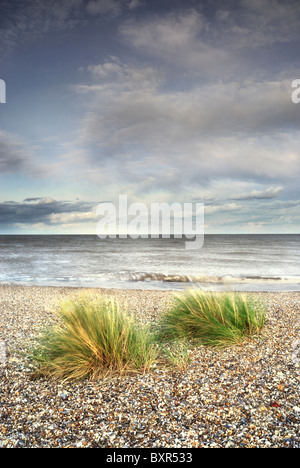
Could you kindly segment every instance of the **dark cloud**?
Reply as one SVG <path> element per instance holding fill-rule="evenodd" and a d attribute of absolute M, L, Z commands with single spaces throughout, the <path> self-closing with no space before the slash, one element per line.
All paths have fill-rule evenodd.
<path fill-rule="evenodd" d="M 143 3 L 138 0 L 89 0 L 86 7 L 88 13 L 95 15 L 108 15 L 114 17 L 120 16 L 125 9 L 133 10 L 136 8 L 141 6 Z"/>
<path fill-rule="evenodd" d="M 32 157 L 31 151 L 26 146 L 19 138 L 8 134 L 0 130 L 0 174 L 4 174 L 16 172 L 26 172 L 29 168 Z"/>
<path fill-rule="evenodd" d="M 14 2 L 3 0 L 0 6 L 0 29 L 1 51 L 11 51 L 17 45 L 28 40 L 32 41 L 44 34 L 61 30 L 65 30 L 73 28 L 79 24 L 80 20 L 80 11 L 83 1 L 79 0 L 57 1 L 59 0 L 45 0 L 41 1 L 37 0 L 22 0 Z"/>
<path fill-rule="evenodd" d="M 138 0 L 44 0 L 20 0 L 12 2 L 9 0 L 2 0 L 0 6 L 0 50 L 3 52 L 13 50 L 17 45 L 21 44 L 25 41 L 32 41 L 46 34 L 53 33 L 70 31 L 77 27 L 86 26 L 94 19 L 105 16 L 111 18 L 119 16 L 125 11 L 132 11 L 144 4 Z"/>
<path fill-rule="evenodd" d="M 64 215 L 68 224 L 73 222 L 95 220 L 95 218 L 92 214 L 92 211 L 95 206 L 95 203 L 80 201 L 73 202 L 69 201 L 57 201 L 47 197 L 36 197 L 34 198 L 29 198 L 21 202 L 12 202 L 14 201 L 0 203 L 0 225 L 9 225 L 24 224 L 28 225 L 32 224 L 41 223 L 48 225 L 53 225 L 64 221 Z M 86 214 L 88 216 L 80 216 Z"/>

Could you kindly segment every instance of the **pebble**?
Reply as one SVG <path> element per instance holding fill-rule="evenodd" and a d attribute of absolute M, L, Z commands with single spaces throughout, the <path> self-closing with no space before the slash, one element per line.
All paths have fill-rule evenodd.
<path fill-rule="evenodd" d="M 30 362 L 27 356 L 28 347 L 34 342 L 41 328 L 55 320 L 53 312 L 62 298 L 77 295 L 80 290 L 74 288 L 4 286 L 0 287 L 0 341 L 5 343 L 6 361 L 0 368 L 0 448 L 65 448 L 69 447 L 132 448 L 201 448 L 226 447 L 257 448 L 300 448 L 299 363 L 295 357 L 293 345 L 299 339 L 300 293 L 253 293 L 265 300 L 268 308 L 266 325 L 262 335 L 241 346 L 219 351 L 201 347 L 190 350 L 190 362 L 184 370 L 155 367 L 149 374 L 118 377 L 110 379 L 72 383 L 31 379 Z M 171 291 L 109 290 L 92 290 L 93 294 L 101 294 L 118 299 L 121 304 L 127 303 L 140 322 L 155 321 L 173 296 Z"/>

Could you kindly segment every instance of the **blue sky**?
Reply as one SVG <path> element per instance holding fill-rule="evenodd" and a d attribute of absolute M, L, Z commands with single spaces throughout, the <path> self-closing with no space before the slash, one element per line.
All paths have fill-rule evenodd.
<path fill-rule="evenodd" d="M 119 195 L 127 195 L 129 202 L 201 202 L 205 204 L 205 233 L 300 233 L 300 132 L 300 105 L 292 102 L 292 81 L 300 78 L 300 1 L 271 0 L 198 1 L 190 0 L 32 0 L 13 2 L 2 0 L 0 6 L 0 78 L 6 82 L 6 104 L 0 104 L 0 233 L 96 233 L 96 209 L 99 202 L 110 201 L 117 204 Z"/>

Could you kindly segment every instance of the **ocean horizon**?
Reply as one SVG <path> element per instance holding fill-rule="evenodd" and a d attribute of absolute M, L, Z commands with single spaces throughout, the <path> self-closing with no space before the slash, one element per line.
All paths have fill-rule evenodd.
<path fill-rule="evenodd" d="M 0 235 L 0 284 L 10 284 L 23 285 L 133 289 L 182 290 L 189 286 L 197 285 L 205 290 L 262 291 L 300 291 L 300 234 L 205 234 L 204 245 L 201 249 L 190 250 L 185 248 L 186 239 L 161 239 L 140 239 L 122 238 L 100 240 L 96 235 L 12 235 Z"/>

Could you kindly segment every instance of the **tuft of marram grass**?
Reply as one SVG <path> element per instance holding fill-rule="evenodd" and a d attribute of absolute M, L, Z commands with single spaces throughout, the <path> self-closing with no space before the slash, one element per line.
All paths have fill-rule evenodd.
<path fill-rule="evenodd" d="M 61 306 L 58 312 L 58 323 L 43 331 L 32 354 L 32 359 L 37 365 L 37 375 L 66 380 L 94 379 L 107 376 L 148 371 L 156 360 L 158 352 L 148 328 L 140 326 L 128 312 L 120 309 L 117 303 L 100 298 L 93 300 L 84 296 L 78 299 L 65 301 Z"/>
<path fill-rule="evenodd" d="M 163 314 L 156 326 L 156 338 L 159 343 L 170 342 L 177 340 L 191 340 L 203 345 L 221 348 L 236 345 L 241 343 L 246 339 L 259 333 L 262 329 L 265 323 L 265 306 L 247 295 L 238 293 L 214 293 L 206 292 L 196 289 L 192 289 L 182 294 L 175 296 L 173 306 Z"/>
<path fill-rule="evenodd" d="M 142 326 L 125 310 L 120 310 L 118 303 L 104 298 L 84 295 L 64 302 L 58 310 L 56 323 L 42 331 L 31 357 L 36 366 L 36 371 L 32 377 L 42 376 L 66 380 L 96 379 L 108 376 L 148 372 L 156 362 L 182 370 L 186 369 L 190 360 L 188 348 L 188 344 L 198 344 L 222 348 L 241 344 L 246 339 L 260 333 L 265 323 L 265 306 L 249 295 L 237 293 L 208 293 L 195 288 L 183 294 L 175 295 L 173 303 L 150 330 L 149 326 Z"/>

